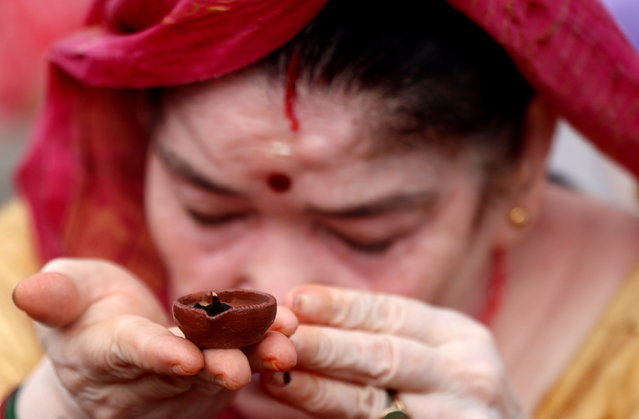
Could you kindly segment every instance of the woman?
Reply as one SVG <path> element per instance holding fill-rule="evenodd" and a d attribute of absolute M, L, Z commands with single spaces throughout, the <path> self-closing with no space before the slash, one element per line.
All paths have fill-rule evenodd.
<path fill-rule="evenodd" d="M 637 147 L 637 109 L 629 105 L 639 90 L 639 61 L 594 2 L 533 4 L 453 3 L 503 43 L 537 91 L 526 82 L 503 49 L 462 14 L 443 2 L 408 2 L 390 8 L 381 2 L 189 1 L 159 2 L 151 9 L 132 1 L 97 2 L 90 19 L 93 29 L 60 45 L 53 57 L 50 94 L 36 146 L 19 177 L 32 208 L 43 258 L 69 254 L 81 259 L 57 259 L 17 286 L 12 298 L 37 323 L 46 356 L 6 404 L 20 416 L 173 417 L 526 417 L 536 412 L 539 417 L 629 416 L 636 401 L 630 391 L 611 401 L 606 390 L 636 379 L 632 332 L 615 327 L 635 315 L 626 301 L 639 280 L 630 279 L 639 240 L 638 221 L 547 183 L 544 166 L 558 110 L 609 150 Z M 172 330 L 161 305 L 193 290 L 250 287 L 273 293 L 281 304 L 274 327 L 258 345 L 242 350 L 200 350 Z M 611 336 L 617 338 L 615 360 L 601 349 Z M 637 156 L 623 152 L 619 160 L 632 167 Z M 131 272 L 89 257 L 102 257 L 130 268 Z M 603 65 L 590 72 L 594 48 Z M 614 71 L 614 84 L 596 78 Z"/>

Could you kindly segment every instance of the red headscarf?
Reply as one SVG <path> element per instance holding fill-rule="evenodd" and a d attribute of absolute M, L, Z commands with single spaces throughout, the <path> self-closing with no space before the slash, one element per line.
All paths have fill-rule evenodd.
<path fill-rule="evenodd" d="M 43 260 L 63 255 L 107 258 L 124 265 L 143 277 L 158 294 L 162 294 L 162 269 L 147 235 L 142 205 L 143 171 L 147 142 L 142 87 L 176 85 L 221 76 L 257 61 L 292 38 L 319 12 L 327 0 L 96 0 L 85 31 L 60 43 L 52 53 L 48 96 L 31 151 L 18 172 L 21 189 L 31 207 Z M 451 4 L 479 24 L 508 51 L 520 70 L 543 97 L 605 153 L 613 157 L 633 173 L 639 176 L 639 57 L 597 0 L 449 0 Z"/>

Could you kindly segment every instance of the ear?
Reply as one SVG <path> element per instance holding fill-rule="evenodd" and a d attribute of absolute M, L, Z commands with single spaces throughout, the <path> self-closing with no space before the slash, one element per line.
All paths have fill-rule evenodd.
<path fill-rule="evenodd" d="M 557 115 L 548 104 L 536 95 L 531 102 L 527 109 L 522 129 L 522 136 L 523 148 L 520 160 L 509 181 L 506 195 L 496 204 L 497 216 L 496 246 L 503 248 L 507 247 L 521 236 L 534 220 L 538 217 L 547 181 L 547 160 L 557 122 Z M 510 212 L 514 208 L 522 208 L 527 220 L 524 226 L 517 226 L 511 221 Z"/>

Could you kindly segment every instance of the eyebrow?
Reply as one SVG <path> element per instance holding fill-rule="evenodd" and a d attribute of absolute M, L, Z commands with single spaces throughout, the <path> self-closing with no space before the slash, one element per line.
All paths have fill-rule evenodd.
<path fill-rule="evenodd" d="M 388 196 L 377 199 L 370 202 L 337 209 L 330 209 L 315 207 L 311 206 L 307 208 L 307 212 L 313 215 L 333 218 L 348 219 L 370 217 L 407 209 L 432 206 L 438 199 L 438 192 L 428 192 L 402 193 Z"/>
<path fill-rule="evenodd" d="M 316 206 L 308 206 L 305 211 L 312 215 L 330 218 L 351 219 L 371 217 L 402 210 L 432 206 L 438 199 L 438 193 L 431 191 L 426 192 L 406 193 L 395 194 L 376 199 L 370 202 L 358 204 L 342 208 L 323 208 Z M 154 147 L 159 157 L 173 175 L 180 177 L 197 187 L 201 188 L 210 192 L 232 197 L 243 196 L 240 192 L 226 186 L 217 183 L 209 179 L 200 173 L 177 154 L 157 142 Z"/>
<path fill-rule="evenodd" d="M 200 173 L 192 166 L 174 152 L 168 149 L 158 142 L 156 142 L 154 148 L 158 156 L 172 174 L 181 178 L 197 187 L 213 193 L 228 196 L 242 196 L 241 193 L 227 186 L 222 185 L 209 179 Z"/>

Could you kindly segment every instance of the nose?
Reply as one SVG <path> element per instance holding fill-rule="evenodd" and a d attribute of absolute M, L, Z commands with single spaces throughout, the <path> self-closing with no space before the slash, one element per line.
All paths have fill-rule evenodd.
<path fill-rule="evenodd" d="M 252 246 L 247 251 L 243 261 L 240 286 L 259 290 L 273 294 L 280 304 L 289 290 L 297 285 L 310 282 L 319 282 L 319 273 L 312 254 L 312 241 L 308 234 L 301 230 L 281 222 L 262 227 L 260 233 L 256 235 L 251 242 Z"/>

